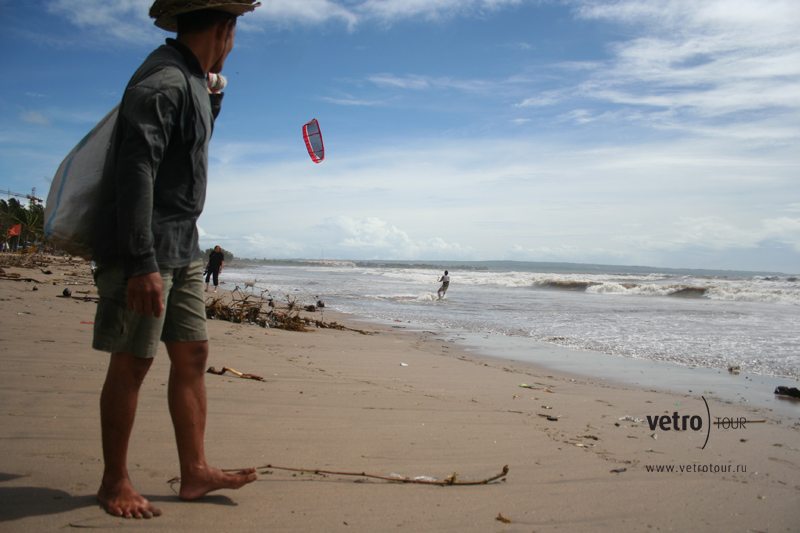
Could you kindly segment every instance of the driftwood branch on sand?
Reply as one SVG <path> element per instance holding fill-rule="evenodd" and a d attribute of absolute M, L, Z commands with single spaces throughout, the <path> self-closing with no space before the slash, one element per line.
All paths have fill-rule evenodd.
<path fill-rule="evenodd" d="M 268 464 L 263 466 L 255 467 L 260 475 L 271 474 L 273 470 L 279 470 L 317 475 L 324 477 L 330 475 L 366 478 L 395 483 L 446 486 L 470 486 L 490 484 L 499 480 L 504 482 L 510 468 L 506 464 L 500 473 L 484 479 L 475 481 L 463 481 L 456 479 L 459 475 L 455 472 L 443 480 L 439 480 L 428 476 L 420 476 L 413 478 L 406 477 L 395 474 L 384 476 L 364 473 L 328 471 L 328 470 L 285 467 L 276 466 Z M 170 485 L 180 482 L 180 477 L 175 477 L 167 481 Z M 223 472 L 240 473 L 246 469 L 227 469 Z"/>
<path fill-rule="evenodd" d="M 217 375 L 222 375 L 226 373 L 224 372 L 229 372 L 241 378 L 257 380 L 258 381 L 265 381 L 264 377 L 253 374 L 239 372 L 229 367 L 222 367 L 222 369 L 218 371 L 212 366 L 207 369 L 206 373 L 209 373 Z"/>

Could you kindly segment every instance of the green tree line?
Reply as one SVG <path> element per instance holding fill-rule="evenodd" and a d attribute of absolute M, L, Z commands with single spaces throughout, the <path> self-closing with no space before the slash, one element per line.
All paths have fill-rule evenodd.
<path fill-rule="evenodd" d="M 23 246 L 28 243 L 35 244 L 47 244 L 44 235 L 44 208 L 41 204 L 33 202 L 26 206 L 13 197 L 7 200 L 0 199 L 0 242 L 5 241 L 12 245 L 19 244 Z M 9 229 L 21 223 L 21 232 L 17 243 L 16 237 L 8 237 Z M 230 262 L 236 256 L 231 252 L 222 248 L 226 262 Z M 204 251 L 204 259 L 208 262 L 208 257 L 213 248 Z"/>

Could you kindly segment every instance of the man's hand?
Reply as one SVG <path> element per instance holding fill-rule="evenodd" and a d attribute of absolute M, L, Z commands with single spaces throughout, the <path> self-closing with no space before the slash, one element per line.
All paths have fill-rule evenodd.
<path fill-rule="evenodd" d="M 141 315 L 147 316 L 160 317 L 164 309 L 163 300 L 163 282 L 159 272 L 155 272 L 147 274 L 133 276 L 128 280 L 127 287 L 127 307 Z"/>

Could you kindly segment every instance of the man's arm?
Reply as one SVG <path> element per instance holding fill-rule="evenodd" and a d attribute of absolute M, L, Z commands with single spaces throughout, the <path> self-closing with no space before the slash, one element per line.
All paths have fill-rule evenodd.
<path fill-rule="evenodd" d="M 127 307 L 142 315 L 159 317 L 163 311 L 163 285 L 155 255 L 154 240 L 152 231 L 153 197 L 154 185 L 159 166 L 167 149 L 172 131 L 179 120 L 178 116 L 177 93 L 170 98 L 163 92 L 146 85 L 140 85 L 131 88 L 127 91 L 121 111 L 125 121 L 124 135 L 121 139 L 115 175 L 117 195 L 118 239 L 119 254 L 122 259 L 125 275 L 128 279 L 127 292 Z M 170 75 L 162 72 L 155 75 L 163 77 Z"/>
<path fill-rule="evenodd" d="M 122 110 L 126 126 L 117 157 L 117 166 L 115 174 L 117 198 L 118 236 L 119 254 L 122 260 L 126 277 L 158 272 L 152 230 L 153 198 L 154 184 L 159 165 L 164 157 L 172 130 L 177 121 L 177 108 L 173 101 L 163 93 L 148 87 L 136 86 L 127 91 Z"/>

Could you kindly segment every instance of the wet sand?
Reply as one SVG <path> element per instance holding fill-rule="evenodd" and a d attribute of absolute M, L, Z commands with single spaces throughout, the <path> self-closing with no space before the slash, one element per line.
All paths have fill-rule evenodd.
<path fill-rule="evenodd" d="M 796 414 L 708 399 L 708 410 L 699 394 L 668 393 L 555 373 L 529 363 L 482 357 L 455 344 L 399 324 L 370 325 L 326 312 L 324 318 L 376 332 L 373 336 L 324 328 L 306 334 L 210 320 L 212 347 L 209 365 L 264 376 L 264 382 L 207 374 L 209 412 L 206 445 L 209 461 L 222 468 L 274 466 L 406 477 L 427 476 L 444 479 L 457 471 L 459 481 L 483 480 L 510 468 L 503 481 L 478 486 L 435 486 L 393 483 L 340 475 L 319 475 L 264 468 L 258 481 L 238 491 L 220 491 L 193 503 L 181 502 L 167 481 L 178 475 L 177 455 L 166 400 L 168 360 L 162 348 L 142 389 L 128 463 L 135 487 L 165 512 L 161 517 L 133 522 L 107 515 L 94 499 L 102 471 L 98 402 L 109 358 L 90 349 L 95 303 L 60 296 L 63 290 L 93 291 L 87 265 L 51 263 L 46 270 L 10 267 L 4 269 L 40 283 L 0 279 L 0 528 L 4 531 L 46 531 L 73 527 L 108 528 L 128 527 L 186 531 L 639 531 L 797 531 L 800 520 L 800 403 Z M 710 420 L 765 420 L 708 428 Z M 688 424 L 685 432 L 672 429 L 674 412 Z M 651 430 L 646 417 L 659 417 L 664 426 Z M 562 348 L 542 346 L 550 358 Z"/>

